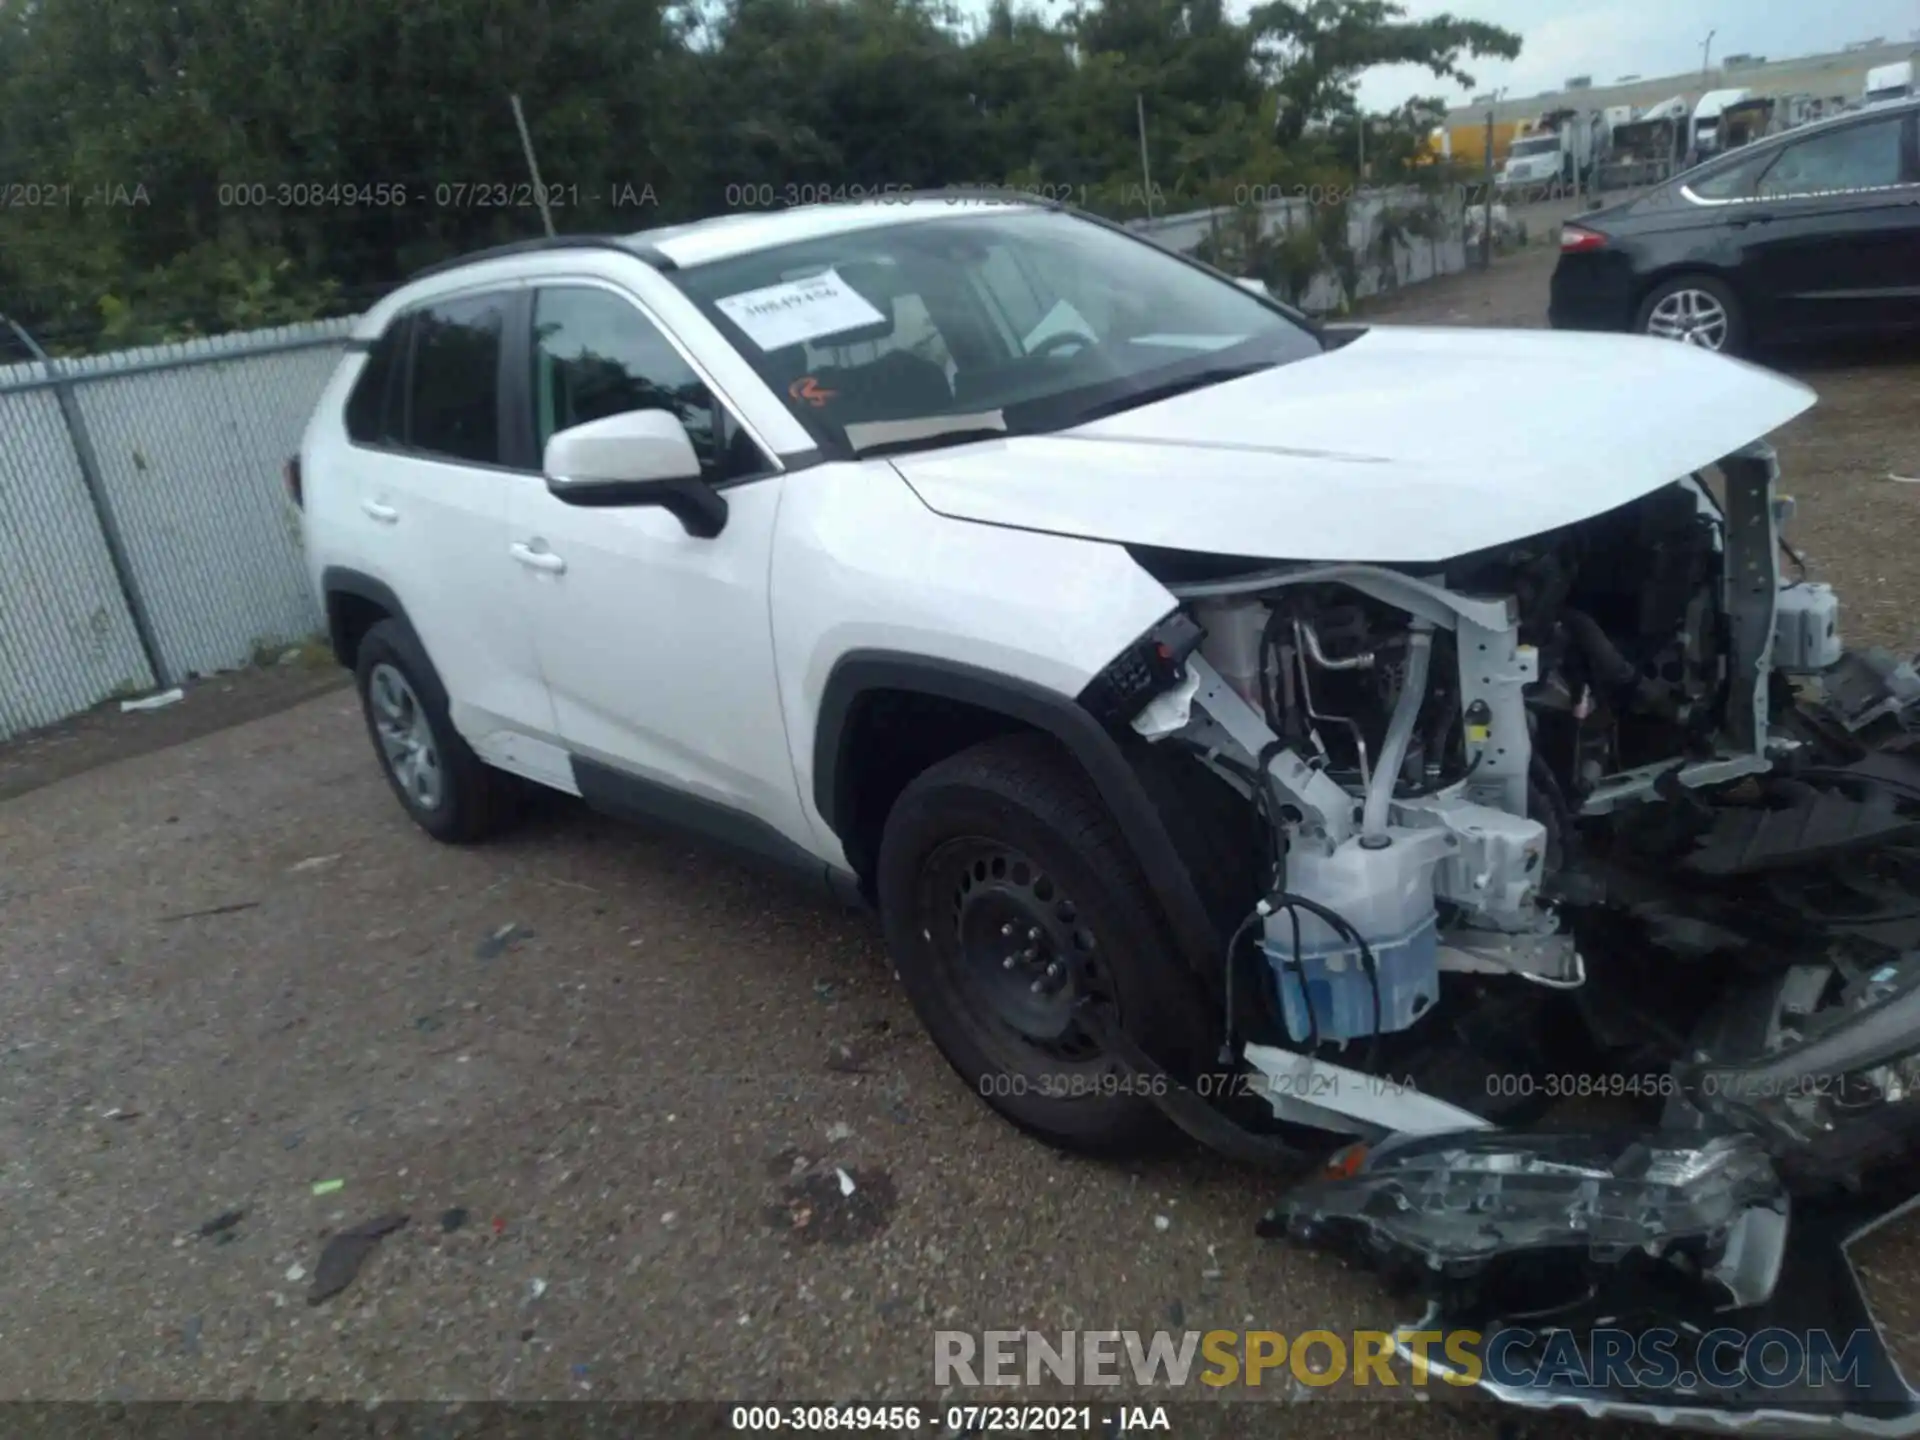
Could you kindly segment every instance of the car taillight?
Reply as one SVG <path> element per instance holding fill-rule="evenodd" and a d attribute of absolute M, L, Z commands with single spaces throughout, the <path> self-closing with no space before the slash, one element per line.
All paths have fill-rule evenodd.
<path fill-rule="evenodd" d="M 1575 253 L 1595 250 L 1604 247 L 1608 239 L 1603 233 L 1568 224 L 1562 228 L 1560 246 L 1562 253 Z"/>
<path fill-rule="evenodd" d="M 303 508 L 304 503 L 302 470 L 299 456 L 295 455 L 288 458 L 283 468 L 284 478 L 287 490 L 294 504 Z"/>

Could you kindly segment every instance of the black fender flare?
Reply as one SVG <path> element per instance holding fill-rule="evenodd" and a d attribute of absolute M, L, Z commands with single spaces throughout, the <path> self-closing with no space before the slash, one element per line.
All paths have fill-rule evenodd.
<path fill-rule="evenodd" d="M 856 650 L 841 656 L 829 674 L 818 709 L 813 748 L 813 798 L 824 823 L 845 842 L 842 826 L 853 812 L 854 736 L 849 721 L 863 693 L 880 690 L 900 690 L 961 702 L 1001 714 L 1051 736 L 1082 766 L 1130 845 L 1188 967 L 1203 978 L 1217 967 L 1222 940 L 1156 804 L 1115 739 L 1077 700 L 1026 681 L 955 661 L 881 650 Z"/>
<path fill-rule="evenodd" d="M 395 592 L 381 581 L 350 567 L 326 566 L 321 573 L 321 588 L 328 628 L 329 643 L 338 662 L 351 670 L 345 620 L 334 598 L 341 595 L 351 595 L 374 603 L 395 619 L 413 629 L 412 623 Z"/>

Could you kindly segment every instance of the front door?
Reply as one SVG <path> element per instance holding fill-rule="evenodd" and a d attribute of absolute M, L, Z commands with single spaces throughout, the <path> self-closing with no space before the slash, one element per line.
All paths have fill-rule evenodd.
<path fill-rule="evenodd" d="M 769 566 L 783 479 L 685 357 L 634 298 L 601 282 L 541 286 L 535 292 L 529 362 L 533 434 L 538 454 L 555 431 L 639 407 L 669 409 L 685 423 L 708 480 L 726 497 L 729 517 L 719 536 L 695 538 L 664 508 L 583 508 L 555 499 L 541 483 L 514 490 L 509 517 L 511 546 L 564 743 L 573 754 L 581 791 L 605 808 L 660 813 L 775 853 L 811 845 L 787 746 L 775 670 L 769 608 Z"/>

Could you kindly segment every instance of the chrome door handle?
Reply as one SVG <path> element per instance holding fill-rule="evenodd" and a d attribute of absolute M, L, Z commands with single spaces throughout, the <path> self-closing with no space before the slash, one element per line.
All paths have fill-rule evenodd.
<path fill-rule="evenodd" d="M 395 523 L 399 517 L 399 512 L 393 507 L 371 500 L 363 500 L 360 505 L 364 512 L 373 519 L 382 523 Z"/>
<path fill-rule="evenodd" d="M 560 557 L 547 550 L 535 550 L 524 544 L 515 541 L 509 545 L 509 552 L 516 561 L 533 569 L 556 574 L 565 573 L 567 563 Z"/>

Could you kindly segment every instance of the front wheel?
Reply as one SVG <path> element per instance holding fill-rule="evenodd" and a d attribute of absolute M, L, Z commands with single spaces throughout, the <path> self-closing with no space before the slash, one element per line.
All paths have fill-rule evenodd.
<path fill-rule="evenodd" d="M 1667 339 L 1722 353 L 1739 353 L 1747 340 L 1742 306 L 1729 287 L 1711 276 L 1689 275 L 1672 278 L 1655 287 L 1644 299 L 1638 311 L 1634 329 L 1639 333 Z"/>
<path fill-rule="evenodd" d="M 1061 1148 L 1111 1155 L 1146 1153 L 1163 1147 L 1175 1133 L 1154 1102 L 1152 1079 L 1127 1073 L 1077 1021 L 1078 1006 L 1096 1007 L 1170 1070 L 1191 1072 L 1206 1063 L 1209 1030 L 1197 983 L 1174 953 L 1131 851 L 1096 793 L 1067 755 L 1041 736 L 1020 736 L 986 742 L 932 766 L 908 785 L 888 816 L 879 853 L 877 886 L 890 954 L 911 1002 L 944 1057 L 988 1104 L 1022 1128 Z"/>

